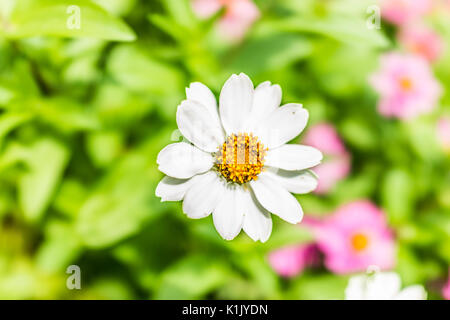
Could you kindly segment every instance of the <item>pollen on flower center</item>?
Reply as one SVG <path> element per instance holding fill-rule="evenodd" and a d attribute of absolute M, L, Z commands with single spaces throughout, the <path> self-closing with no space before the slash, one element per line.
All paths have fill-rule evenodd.
<path fill-rule="evenodd" d="M 228 136 L 218 152 L 216 154 L 216 163 L 215 165 L 217 169 L 227 181 L 242 184 L 246 183 L 252 180 L 257 180 L 258 175 L 261 173 L 264 163 L 264 157 L 268 149 L 265 149 L 263 144 L 259 141 L 258 137 L 245 133 L 240 133 Z"/>
<path fill-rule="evenodd" d="M 363 250 L 368 246 L 369 240 L 367 236 L 361 233 L 356 233 L 358 234 L 353 235 L 351 239 L 351 243 L 354 250 L 358 251 L 362 251 Z"/>
<path fill-rule="evenodd" d="M 413 85 L 411 79 L 410 79 L 406 77 L 400 79 L 400 84 L 401 88 L 405 91 L 410 91 L 412 89 Z"/>

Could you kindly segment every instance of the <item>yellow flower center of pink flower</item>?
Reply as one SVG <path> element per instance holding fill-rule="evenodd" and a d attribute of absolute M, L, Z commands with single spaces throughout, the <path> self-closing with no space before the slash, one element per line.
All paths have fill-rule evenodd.
<path fill-rule="evenodd" d="M 351 244 L 354 250 L 359 252 L 360 251 L 364 250 L 368 246 L 369 242 L 369 240 L 367 236 L 361 233 L 356 233 L 358 234 L 353 235 L 351 239 Z"/>
<path fill-rule="evenodd" d="M 239 133 L 228 136 L 221 148 L 216 154 L 216 163 L 215 165 L 217 169 L 227 181 L 242 184 L 256 179 L 263 169 L 264 161 L 264 157 L 268 149 L 265 149 L 263 144 L 259 141 L 258 137 L 252 135 Z"/>
<path fill-rule="evenodd" d="M 404 77 L 405 78 L 401 78 L 399 82 L 400 82 L 400 87 L 405 91 L 409 91 L 413 88 L 413 84 L 410 78 Z"/>

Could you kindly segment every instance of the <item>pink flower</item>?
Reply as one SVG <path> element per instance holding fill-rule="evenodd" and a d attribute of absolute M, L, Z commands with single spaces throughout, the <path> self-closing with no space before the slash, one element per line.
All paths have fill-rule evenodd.
<path fill-rule="evenodd" d="M 437 60 L 442 53 L 443 49 L 443 44 L 442 40 L 439 35 L 434 32 L 434 31 L 423 26 L 419 26 L 411 24 L 401 30 L 398 36 L 400 43 L 409 51 L 417 54 L 422 56 L 426 59 L 431 62 Z"/>
<path fill-rule="evenodd" d="M 439 12 L 439 13 L 443 12 L 447 14 L 450 13 L 450 0 L 435 0 L 434 2 L 433 0 L 433 4 L 432 8 L 434 12 Z"/>
<path fill-rule="evenodd" d="M 327 123 L 320 123 L 310 128 L 307 133 L 303 141 L 305 144 L 313 146 L 322 151 L 326 157 L 322 163 L 312 170 L 319 176 L 319 184 L 315 191 L 317 193 L 321 194 L 326 193 L 332 189 L 338 181 L 344 179 L 349 174 L 351 165 L 350 156 L 333 126 Z"/>
<path fill-rule="evenodd" d="M 447 283 L 444 287 L 442 291 L 442 296 L 443 294 L 444 299 L 449 300 L 450 300 L 450 268 L 449 271 L 449 278 Z"/>
<path fill-rule="evenodd" d="M 394 24 L 398 25 L 402 25 L 413 21 L 421 17 L 430 11 L 432 7 L 432 0 L 380 0 L 381 9 L 381 13 L 384 19 Z"/>
<path fill-rule="evenodd" d="M 192 0 L 192 8 L 199 18 L 209 18 L 223 8 L 225 9 L 225 14 L 221 18 L 218 26 L 219 30 L 223 35 L 231 40 L 238 40 L 242 38 L 254 22 L 256 20 L 260 17 L 260 13 L 258 7 L 254 4 L 252 0 Z"/>
<path fill-rule="evenodd" d="M 317 245 L 319 249 L 325 255 L 325 266 L 330 270 L 336 273 L 347 273 L 364 271 L 370 266 L 377 266 L 381 269 L 391 269 L 395 263 L 395 245 L 393 236 L 387 225 L 384 213 L 369 201 L 365 200 L 361 200 L 341 206 L 333 215 L 320 222 L 308 223 L 316 237 Z"/>
<path fill-rule="evenodd" d="M 404 119 L 408 119 L 424 113 L 428 113 L 433 110 L 440 97 L 442 90 L 440 85 L 435 78 L 427 61 L 423 58 L 419 56 L 410 54 L 388 53 L 381 57 L 381 68 L 374 74 L 370 77 L 370 83 L 381 96 L 378 107 L 379 112 L 386 117 L 395 117 Z"/>
<path fill-rule="evenodd" d="M 445 116 L 440 119 L 439 120 L 437 124 L 437 136 L 438 140 L 442 147 L 444 151 L 450 153 L 450 117 L 446 116 Z"/>
<path fill-rule="evenodd" d="M 271 252 L 268 258 L 270 264 L 275 271 L 280 275 L 284 277 L 291 277 L 295 276 L 299 274 L 303 271 L 305 267 L 317 264 L 318 258 L 318 253 L 316 247 L 312 244 L 303 244 L 301 245 L 297 245 L 285 247 Z"/>

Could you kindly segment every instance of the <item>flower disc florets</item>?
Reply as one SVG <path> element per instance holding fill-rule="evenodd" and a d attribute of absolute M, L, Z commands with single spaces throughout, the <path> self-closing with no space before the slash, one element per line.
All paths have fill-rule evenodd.
<path fill-rule="evenodd" d="M 240 133 L 228 136 L 220 149 L 216 154 L 216 167 L 217 169 L 227 181 L 242 184 L 246 183 L 252 180 L 257 180 L 257 178 L 263 169 L 264 161 L 264 157 L 267 151 L 257 137 L 246 133 Z"/>

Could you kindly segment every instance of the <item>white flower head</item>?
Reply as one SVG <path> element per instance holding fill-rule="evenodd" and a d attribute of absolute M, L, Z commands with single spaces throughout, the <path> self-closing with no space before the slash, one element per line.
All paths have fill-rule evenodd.
<path fill-rule="evenodd" d="M 228 241 L 235 238 L 242 228 L 255 241 L 265 242 L 269 238 L 272 228 L 271 212 L 286 221 L 295 224 L 302 220 L 303 212 L 299 203 L 291 193 L 307 193 L 317 188 L 317 178 L 311 171 L 305 170 L 320 163 L 323 155 L 317 149 L 307 146 L 287 143 L 298 135 L 305 128 L 308 118 L 308 112 L 299 104 L 290 103 L 280 107 L 281 97 L 281 87 L 265 81 L 255 88 L 247 75 L 242 73 L 238 75 L 233 74 L 225 83 L 220 94 L 219 107 L 213 94 L 206 86 L 200 83 L 193 83 L 186 90 L 187 99 L 178 106 L 176 117 L 177 124 L 181 134 L 191 143 L 181 142 L 170 144 L 159 153 L 157 160 L 159 170 L 166 174 L 156 189 L 156 194 L 163 201 L 176 201 L 183 200 L 183 211 L 188 217 L 196 219 L 205 217 L 212 213 L 214 225 L 221 236 Z"/>
<path fill-rule="evenodd" d="M 426 300 L 427 294 L 422 285 L 415 285 L 409 286 L 401 290 L 401 280 L 398 274 L 394 272 L 374 272 L 376 273 L 365 275 L 359 275 L 351 277 L 345 291 L 346 300 Z"/>

